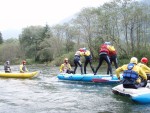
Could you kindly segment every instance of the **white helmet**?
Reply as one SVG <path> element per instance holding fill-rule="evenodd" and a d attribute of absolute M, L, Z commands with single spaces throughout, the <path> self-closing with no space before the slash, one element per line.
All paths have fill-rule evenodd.
<path fill-rule="evenodd" d="M 106 42 L 103 44 L 110 45 L 111 45 L 111 42 Z"/>
<path fill-rule="evenodd" d="M 132 57 L 130 60 L 130 64 L 131 63 L 137 64 L 138 63 L 138 59 L 136 57 Z"/>

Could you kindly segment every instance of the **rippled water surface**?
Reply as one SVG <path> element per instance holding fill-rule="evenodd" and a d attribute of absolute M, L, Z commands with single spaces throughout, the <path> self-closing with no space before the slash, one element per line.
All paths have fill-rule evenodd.
<path fill-rule="evenodd" d="M 0 78 L 0 113 L 149 113 L 150 111 L 150 104 L 145 105 L 141 105 L 133 102 L 128 98 L 115 95 L 111 92 L 112 87 L 116 85 L 100 84 L 96 84 L 76 82 L 66 82 L 58 80 L 56 75 L 58 74 L 58 67 L 36 66 L 28 66 L 28 70 L 33 71 L 39 71 L 41 72 L 39 76 L 35 78 L 29 79 L 22 79 L 4 78 Z M 14 71 L 18 71 L 18 66 L 12 66 L 12 70 Z M 0 70 L 3 71 L 3 66 L 0 66 Z"/>

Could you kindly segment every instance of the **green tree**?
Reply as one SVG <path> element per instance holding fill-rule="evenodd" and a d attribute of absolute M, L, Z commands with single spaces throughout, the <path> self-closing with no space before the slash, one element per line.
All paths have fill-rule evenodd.
<path fill-rule="evenodd" d="M 29 26 L 31 27 L 24 28 L 21 35 L 19 37 L 20 44 L 23 50 L 28 58 L 33 58 L 33 55 L 35 60 L 35 61 L 39 61 L 38 51 L 39 52 L 41 50 L 40 45 L 44 40 L 45 38 L 49 38 L 46 36 L 49 36 L 45 33 L 47 33 L 45 30 L 45 28 L 41 26 Z"/>
<path fill-rule="evenodd" d="M 0 33 L 0 44 L 4 43 L 3 42 L 3 39 L 1 31 Z"/>

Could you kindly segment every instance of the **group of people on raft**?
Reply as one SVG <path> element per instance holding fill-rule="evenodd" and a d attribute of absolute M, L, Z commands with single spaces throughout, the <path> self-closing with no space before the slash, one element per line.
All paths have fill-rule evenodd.
<path fill-rule="evenodd" d="M 100 46 L 99 55 L 99 61 L 98 65 L 95 71 L 92 65 L 92 57 L 90 51 L 85 48 L 81 48 L 77 51 L 76 52 L 74 58 L 74 63 L 75 67 L 73 71 L 72 72 L 71 66 L 68 61 L 68 58 L 66 58 L 65 57 L 64 62 L 60 67 L 60 72 L 63 73 L 71 73 L 75 74 L 76 72 L 77 67 L 79 66 L 81 71 L 81 74 L 83 74 L 83 70 L 82 65 L 80 58 L 82 56 L 86 57 L 85 58 L 84 67 L 84 74 L 88 74 L 86 72 L 86 68 L 88 64 L 89 63 L 92 70 L 94 74 L 95 75 L 96 75 L 98 70 L 102 64 L 103 61 L 107 61 L 106 62 L 108 66 L 107 73 L 108 75 L 110 72 L 110 76 L 114 77 L 113 76 L 111 63 L 112 64 L 113 61 L 116 69 L 116 74 L 119 80 L 120 80 L 120 73 L 123 72 L 122 77 L 123 75 L 123 80 L 121 80 L 124 88 L 134 88 L 145 87 L 147 83 L 147 80 L 150 80 L 150 69 L 147 65 L 148 61 L 149 60 L 145 57 L 142 58 L 140 63 L 138 63 L 138 59 L 136 57 L 132 57 L 129 64 L 124 65 L 120 67 L 118 67 L 117 53 L 114 47 L 115 46 L 112 46 L 110 42 L 106 42 Z"/>
<path fill-rule="evenodd" d="M 28 72 L 28 70 L 26 66 L 26 61 L 24 59 L 19 67 L 20 73 Z M 5 62 L 4 65 L 4 69 L 5 73 L 11 73 L 10 62 L 9 60 Z"/>
<path fill-rule="evenodd" d="M 96 75 L 98 70 L 102 64 L 105 60 L 108 65 L 107 74 L 111 73 L 109 74 L 112 76 L 113 76 L 111 64 L 112 64 L 113 61 L 116 69 L 117 67 L 118 69 L 118 63 L 116 50 L 115 50 L 114 46 L 112 46 L 110 42 L 106 42 L 100 46 L 99 55 L 99 63 L 97 67 L 96 66 L 96 70 L 94 70 L 94 67 L 92 65 L 92 59 L 91 52 L 85 48 L 81 48 L 77 51 L 76 52 L 74 56 L 74 63 L 75 67 L 73 72 L 70 65 L 68 62 L 68 58 L 66 58 L 65 57 L 64 62 L 60 67 L 60 72 L 63 73 L 71 73 L 75 74 L 76 72 L 77 67 L 79 66 L 81 71 L 81 74 L 88 74 L 86 72 L 86 68 L 89 63 L 90 65 L 90 66 L 94 74 Z M 84 73 L 83 73 L 83 69 L 82 64 L 80 58 L 82 56 L 86 57 L 85 58 L 84 67 Z"/>

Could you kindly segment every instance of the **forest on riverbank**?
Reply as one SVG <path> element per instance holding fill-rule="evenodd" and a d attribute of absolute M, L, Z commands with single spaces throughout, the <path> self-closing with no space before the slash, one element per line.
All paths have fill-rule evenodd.
<path fill-rule="evenodd" d="M 99 55 L 98 56 L 99 47 L 102 43 L 109 40 L 116 49 L 118 53 L 118 57 L 120 64 L 128 63 L 130 57 L 134 56 L 139 58 L 144 57 L 150 58 L 150 9 L 149 4 L 139 2 L 132 0 L 114 0 L 111 2 L 105 3 L 105 4 L 96 8 L 90 8 L 92 7 L 82 9 L 79 13 L 74 16 L 70 21 L 62 24 L 58 24 L 54 26 L 50 26 L 47 24 L 44 26 L 29 26 L 22 29 L 22 33 L 19 35 L 19 39 L 8 39 L 4 41 L 2 39 L 2 35 L 0 32 L 0 63 L 3 64 L 6 60 L 10 60 L 12 64 L 13 63 L 20 63 L 22 59 L 26 59 L 30 63 L 45 63 L 58 66 L 62 63 L 64 58 L 68 57 L 73 66 L 73 62 L 74 54 L 79 48 L 84 47 L 90 50 L 93 58 L 93 62 L 97 62 Z"/>

